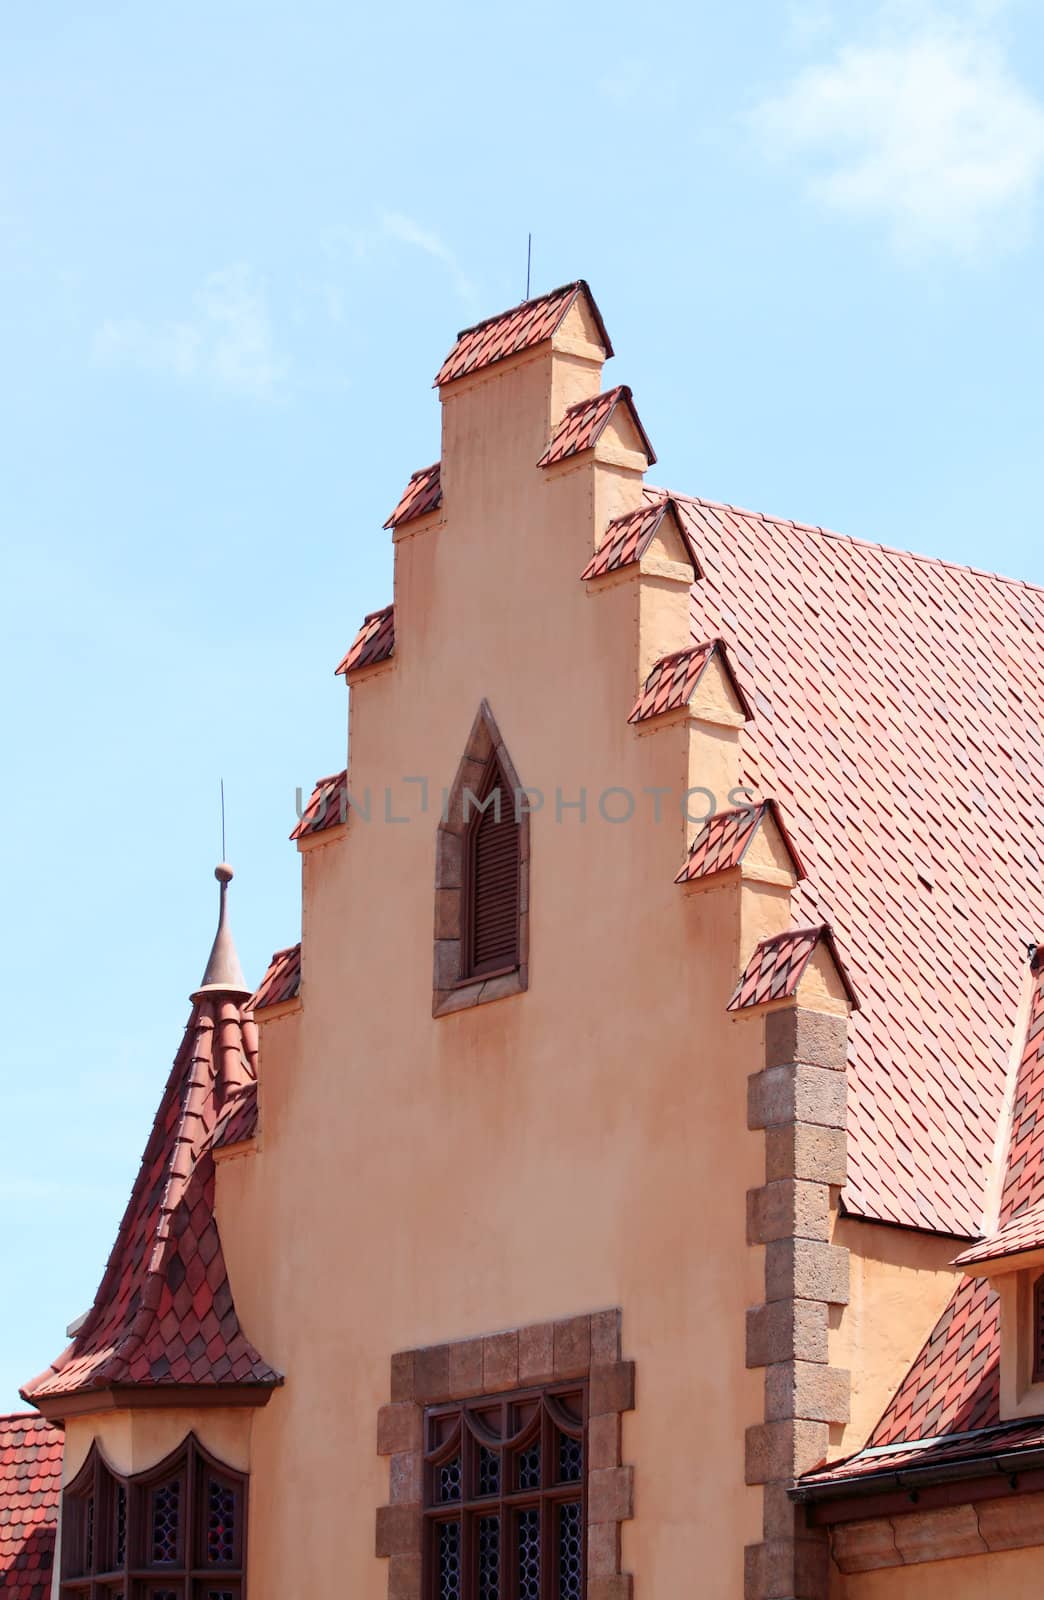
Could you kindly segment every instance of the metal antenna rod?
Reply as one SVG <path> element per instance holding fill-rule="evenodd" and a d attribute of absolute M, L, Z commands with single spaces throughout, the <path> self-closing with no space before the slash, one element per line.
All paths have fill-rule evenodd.
<path fill-rule="evenodd" d="M 220 781 L 221 830 L 221 859 L 223 863 L 226 858 L 226 839 L 224 783 L 223 778 Z"/>
<path fill-rule="evenodd" d="M 527 252 L 526 289 L 525 298 L 527 302 L 530 297 L 531 271 L 532 233 L 528 233 Z"/>

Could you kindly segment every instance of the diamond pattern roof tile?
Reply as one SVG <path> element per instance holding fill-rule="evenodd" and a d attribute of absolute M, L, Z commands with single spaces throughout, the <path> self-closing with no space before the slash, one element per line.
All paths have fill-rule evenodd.
<path fill-rule="evenodd" d="M 712 876 L 739 866 L 766 816 L 771 814 L 791 858 L 795 873 L 799 881 L 804 875 L 804 870 L 774 801 L 770 799 L 753 806 L 717 813 L 706 822 L 692 844 L 685 864 L 674 881 L 682 883 Z"/>
<path fill-rule="evenodd" d="M 437 509 L 442 503 L 441 478 L 441 462 L 436 463 L 413 473 L 397 505 L 383 525 L 385 529 L 392 529 Z"/>
<path fill-rule="evenodd" d="M 731 1011 L 792 997 L 813 954 L 821 942 L 826 943 L 836 967 L 846 987 L 851 1004 L 856 1008 L 859 1002 L 849 982 L 829 924 L 814 927 L 794 929 L 759 942 L 726 1009 Z"/>
<path fill-rule="evenodd" d="M 618 407 L 624 405 L 643 443 L 644 451 L 650 465 L 656 462 L 656 455 L 635 408 L 630 388 L 624 384 L 599 394 L 591 399 L 579 402 L 567 409 L 550 442 L 536 465 L 543 467 L 550 466 L 594 447 Z"/>
<path fill-rule="evenodd" d="M 259 988 L 247 1003 L 246 1010 L 253 1012 L 295 999 L 299 996 L 301 977 L 301 943 L 275 952 Z"/>
<path fill-rule="evenodd" d="M 843 1201 L 849 1213 L 966 1238 L 978 1237 L 1023 990 L 1025 940 L 1044 932 L 1044 883 L 1038 848 L 1044 833 L 1044 590 L 762 514 L 675 495 L 704 569 L 691 598 L 693 639 L 721 636 L 757 715 L 741 732 L 742 782 L 757 793 L 774 795 L 800 837 L 807 877 L 795 893 L 801 921 L 832 924 L 863 1006 L 852 1020 L 849 1071 L 849 1177 Z"/>
<path fill-rule="evenodd" d="M 348 775 L 346 769 L 336 774 L 328 776 L 317 781 L 307 805 L 290 836 L 293 841 L 310 836 L 346 822 L 348 813 Z"/>
<path fill-rule="evenodd" d="M 645 505 L 610 522 L 605 537 L 581 574 L 582 579 L 587 580 L 601 577 L 639 561 L 658 532 L 665 517 L 673 512 L 677 516 L 673 500 L 668 496 L 658 502 Z M 686 525 L 678 518 L 679 527 L 697 578 L 701 576 L 697 555 L 689 541 Z"/>
<path fill-rule="evenodd" d="M 21 1413 L 0 1416 L 0 1595 L 5 1600 L 48 1600 L 51 1588 L 62 1470 L 63 1434 L 36 1414 Z"/>
<path fill-rule="evenodd" d="M 460 331 L 456 342 L 436 376 L 434 384 L 438 387 L 538 345 L 553 337 L 571 309 L 578 296 L 583 295 L 593 316 L 607 358 L 613 354 L 611 343 L 596 304 L 585 280 L 577 280 Z"/>
<path fill-rule="evenodd" d="M 241 1381 L 269 1387 L 282 1381 L 247 1340 L 232 1309 L 232 1297 L 214 1213 L 214 1167 L 210 1136 L 226 1102 L 256 1080 L 257 1028 L 231 995 L 202 990 L 196 997 L 94 1305 L 69 1346 L 49 1369 L 25 1386 L 23 1397 L 37 1405 L 58 1397 L 114 1388 L 188 1383 L 206 1387 L 218 1382 L 214 1359 L 189 1362 L 183 1349 L 197 1334 L 218 1353 L 228 1356 Z M 215 1306 L 217 1297 L 230 1308 L 222 1321 Z"/>
<path fill-rule="evenodd" d="M 350 649 L 335 669 L 335 676 L 345 675 L 357 669 L 377 664 L 391 657 L 395 647 L 394 606 L 389 605 L 367 615 Z"/>
<path fill-rule="evenodd" d="M 732 683 L 745 714 L 750 716 L 750 709 L 739 683 L 732 671 L 722 640 L 718 638 L 671 653 L 661 658 L 653 666 L 628 720 L 632 724 L 669 712 L 681 709 L 691 700 L 703 674 L 712 659 L 718 654 Z"/>

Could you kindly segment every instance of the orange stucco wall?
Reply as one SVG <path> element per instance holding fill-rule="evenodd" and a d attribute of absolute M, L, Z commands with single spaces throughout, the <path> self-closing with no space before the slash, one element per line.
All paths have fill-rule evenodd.
<path fill-rule="evenodd" d="M 72 1424 L 66 1463 L 74 1474 L 95 1432 L 122 1471 L 154 1464 L 193 1426 L 209 1450 L 252 1471 L 249 1565 L 252 1599 L 385 1600 L 388 1567 L 374 1555 L 374 1510 L 388 1500 L 388 1464 L 376 1454 L 375 1424 L 394 1351 L 619 1305 L 625 1355 L 637 1362 L 637 1408 L 624 1417 L 623 1460 L 635 1464 L 635 1518 L 623 1526 L 623 1562 L 646 1596 L 742 1595 L 744 1547 L 761 1539 L 761 1491 L 745 1487 L 744 1430 L 764 1420 L 763 1373 L 745 1368 L 745 1311 L 763 1298 L 763 1249 L 746 1245 L 746 1191 L 764 1182 L 763 1137 L 747 1130 L 747 1077 L 763 1065 L 764 1019 L 726 1014 L 725 1005 L 756 940 L 790 923 L 786 886 L 731 876 L 701 894 L 674 885 L 693 827 L 679 806 L 684 790 L 704 784 L 724 807 L 738 776 L 736 710 L 722 683 L 708 683 L 701 712 L 636 729 L 626 722 L 642 677 L 657 656 L 687 644 L 687 594 L 675 575 L 632 572 L 596 586 L 578 577 L 610 518 L 640 504 L 642 461 L 626 424 L 608 430 L 595 455 L 546 471 L 534 465 L 565 405 L 599 387 L 590 326 L 573 327 L 564 354 L 542 350 L 454 386 L 444 403 L 443 510 L 401 530 L 395 548 L 395 658 L 353 683 L 350 724 L 350 790 L 372 813 L 303 852 L 302 1006 L 262 1025 L 258 1150 L 219 1163 L 218 1219 L 241 1322 L 287 1382 L 257 1414 L 153 1413 Z M 451 785 L 480 699 L 488 700 L 522 782 L 546 796 L 531 820 L 530 983 L 525 994 L 432 1019 L 433 858 L 442 787 Z M 852 1302 L 831 1335 L 831 1360 L 854 1373 L 852 1423 L 831 1440 L 836 1451 L 860 1444 L 947 1297 L 953 1245 L 840 1220 L 834 1240 L 852 1250 Z M 884 1574 L 838 1596 L 935 1595 L 936 1589 L 883 1588 Z M 809 978 L 822 1010 L 843 1005 L 817 966 Z M 635 797 L 630 821 L 605 821 L 598 797 L 611 788 L 613 816 Z"/>
<path fill-rule="evenodd" d="M 830 1335 L 830 1363 L 851 1371 L 851 1418 L 846 1428 L 836 1430 L 831 1442 L 831 1455 L 845 1457 L 863 1445 L 943 1310 L 959 1279 L 951 1263 L 964 1244 L 960 1241 L 904 1229 L 839 1218 L 833 1241 L 850 1249 L 850 1301 Z"/>
<path fill-rule="evenodd" d="M 741 1594 L 744 1545 L 760 1537 L 760 1493 L 744 1487 L 744 1427 L 762 1418 L 762 1375 L 744 1368 L 744 1310 L 761 1297 L 761 1252 L 745 1246 L 745 1190 L 763 1180 L 761 1137 L 746 1131 L 747 1074 L 760 1066 L 761 1024 L 728 1018 L 724 1008 L 755 927 L 741 929 L 740 887 L 690 898 L 674 885 L 687 838 L 677 796 L 692 782 L 719 785 L 736 756 L 733 730 L 702 736 L 683 721 L 643 736 L 626 724 L 638 685 L 640 647 L 637 579 L 590 594 L 578 576 L 609 517 L 638 502 L 638 474 L 587 459 L 574 469 L 537 470 L 560 374 L 547 354 L 491 373 L 445 405 L 443 524 L 397 544 L 395 663 L 352 688 L 352 792 L 373 791 L 374 821 L 353 818 L 339 842 L 305 854 L 302 1012 L 262 1027 L 260 1154 L 220 1168 L 220 1223 L 242 1320 L 288 1382 L 254 1422 L 251 1578 L 254 1600 L 287 1595 L 384 1597 L 388 1570 L 374 1555 L 374 1509 L 387 1500 L 387 1465 L 375 1455 L 375 1423 L 393 1351 L 619 1304 L 626 1355 L 637 1360 L 638 1408 L 625 1418 L 624 1459 L 637 1463 L 635 1520 L 624 1526 L 624 1562 L 651 1595 L 689 1591 L 697 1567 L 710 1594 Z M 524 995 L 435 1020 L 430 1016 L 436 790 L 451 783 L 481 697 L 487 697 L 521 778 L 548 796 L 532 820 L 530 987 Z M 641 802 L 634 821 L 614 826 L 598 816 L 597 796 L 609 786 L 628 788 Z M 588 789 L 588 819 L 555 814 L 555 790 L 573 801 Z M 400 783 L 407 774 L 430 779 L 433 811 L 418 816 L 419 793 Z M 378 822 L 386 783 L 404 824 Z M 572 368 L 568 385 L 597 386 L 597 367 Z M 668 789 L 659 825 L 644 788 Z"/>
<path fill-rule="evenodd" d="M 838 1589 L 837 1600 L 986 1600 L 1038 1600 L 1044 1585 L 1044 1555 L 1040 1548 L 1027 1549 L 965 1557 L 848 1576 Z"/>

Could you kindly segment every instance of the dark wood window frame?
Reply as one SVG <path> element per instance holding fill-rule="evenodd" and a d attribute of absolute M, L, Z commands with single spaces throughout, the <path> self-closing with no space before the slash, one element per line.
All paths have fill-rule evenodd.
<path fill-rule="evenodd" d="M 1034 1282 L 1031 1295 L 1033 1352 L 1032 1379 L 1033 1383 L 1044 1382 L 1044 1273 L 1041 1273 Z"/>
<path fill-rule="evenodd" d="M 130 1476 L 119 1474 L 109 1464 L 95 1441 L 80 1471 L 63 1493 L 60 1600 L 216 1600 L 244 1600 L 248 1477 L 216 1459 L 191 1435 L 175 1451 L 148 1471 Z M 156 1518 L 163 1514 L 156 1498 L 166 1492 L 176 1510 L 170 1525 L 172 1553 L 170 1560 L 155 1557 Z M 231 1531 L 226 1536 L 219 1512 L 212 1525 L 207 1504 L 211 1487 L 231 1498 Z M 212 1559 L 207 1546 L 220 1538 L 230 1551 L 225 1559 Z"/>
<path fill-rule="evenodd" d="M 573 1382 L 427 1408 L 425 1418 L 423 1594 L 427 1600 L 581 1600 L 585 1592 L 587 1384 Z M 522 1548 L 525 1527 L 529 1532 L 532 1565 L 523 1571 Z"/>
<path fill-rule="evenodd" d="M 529 982 L 530 811 L 526 795 L 487 701 L 481 702 L 452 786 L 448 792 L 436 833 L 433 1013 L 436 1017 L 524 992 Z M 510 841 L 517 868 L 512 926 L 515 936 L 496 960 L 476 960 L 474 907 L 475 851 L 483 818 L 494 813 L 478 809 L 494 788 L 500 788 L 500 811 L 505 841 Z"/>

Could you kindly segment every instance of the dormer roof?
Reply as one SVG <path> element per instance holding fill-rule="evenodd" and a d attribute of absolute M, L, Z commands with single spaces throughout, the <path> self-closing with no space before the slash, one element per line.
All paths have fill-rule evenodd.
<path fill-rule="evenodd" d="M 582 296 L 594 321 L 606 358 L 613 356 L 612 346 L 596 303 L 587 283 L 582 279 L 565 285 L 460 331 L 457 340 L 436 376 L 435 386 L 440 387 L 516 354 L 534 348 L 552 338 L 565 320 L 577 299 Z"/>

